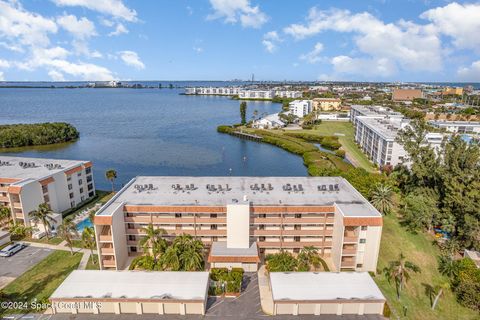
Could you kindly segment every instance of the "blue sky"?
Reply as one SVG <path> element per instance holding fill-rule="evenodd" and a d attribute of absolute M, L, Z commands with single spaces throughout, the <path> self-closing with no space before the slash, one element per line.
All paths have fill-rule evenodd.
<path fill-rule="evenodd" d="M 332 1 L 288 0 L 157 0 L 0 0 L 0 80 L 13 81 L 54 80 L 214 80 L 247 79 L 254 73 L 257 80 L 448 81 L 480 81 L 480 2 L 476 1 L 392 0 Z"/>

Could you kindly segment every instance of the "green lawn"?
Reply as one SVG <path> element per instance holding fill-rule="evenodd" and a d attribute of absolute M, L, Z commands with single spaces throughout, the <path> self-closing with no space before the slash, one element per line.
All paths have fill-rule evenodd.
<path fill-rule="evenodd" d="M 406 256 L 408 260 L 418 265 L 422 271 L 420 274 L 413 274 L 405 289 L 402 292 L 400 300 L 397 301 L 394 284 L 389 284 L 385 277 L 381 274 L 376 275 L 375 280 L 386 297 L 389 302 L 390 307 L 393 309 L 392 318 L 396 318 L 395 315 L 402 316 L 401 319 L 420 319 L 424 320 L 435 319 L 479 319 L 479 315 L 474 311 L 463 307 L 456 302 L 454 294 L 449 291 L 440 299 L 439 303 L 434 311 L 431 310 L 429 299 L 425 294 L 425 288 L 423 284 L 439 284 L 442 282 L 447 282 L 447 278 L 441 275 L 437 269 L 437 258 L 439 254 L 439 248 L 432 244 L 433 238 L 423 234 L 413 234 L 407 231 L 399 225 L 398 219 L 392 215 L 384 216 L 384 224 L 378 266 L 378 270 L 382 270 L 390 261 L 397 260 L 401 251 Z M 403 317 L 403 307 L 407 306 L 407 316 Z"/>
<path fill-rule="evenodd" d="M 343 148 L 350 157 L 356 159 L 354 165 L 361 167 L 370 172 L 374 172 L 375 168 L 365 155 L 356 144 L 354 140 L 354 129 L 353 125 L 349 122 L 323 121 L 318 126 L 317 124 L 313 130 L 301 130 L 308 132 L 314 131 L 320 135 L 335 135 L 335 133 L 343 134 L 345 136 L 339 136 L 339 141 L 342 145 Z"/>
<path fill-rule="evenodd" d="M 90 257 L 86 267 L 86 270 L 99 270 L 98 256 L 94 254 L 95 255 L 90 255 Z M 95 265 L 93 262 L 93 257 L 95 257 Z"/>
<path fill-rule="evenodd" d="M 77 268 L 82 257 L 82 253 L 76 253 L 72 256 L 70 252 L 62 251 L 55 251 L 29 270 L 12 282 L 0 292 L 1 300 L 20 302 L 26 302 L 29 304 L 35 299 L 39 302 L 47 302 L 47 300 L 55 290 L 73 270 Z M 41 310 L 29 310 L 22 309 L 20 310 L 0 310 L 0 316 L 3 313 L 18 313 L 37 312 Z"/>
<path fill-rule="evenodd" d="M 60 237 L 52 237 L 47 239 L 47 237 L 43 237 L 42 239 L 35 239 L 27 238 L 23 239 L 23 240 L 31 242 L 41 243 L 55 245 L 61 244 L 60 243 L 64 240 Z"/>

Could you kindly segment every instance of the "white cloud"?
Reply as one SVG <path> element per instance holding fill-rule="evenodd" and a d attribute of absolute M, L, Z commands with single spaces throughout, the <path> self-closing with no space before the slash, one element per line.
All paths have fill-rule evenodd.
<path fill-rule="evenodd" d="M 345 74 L 356 75 L 360 74 L 366 78 L 375 79 L 379 77 L 387 77 L 393 75 L 397 71 L 394 63 L 386 58 L 375 59 L 361 58 L 352 58 L 348 56 L 337 56 L 331 59 L 335 74 Z"/>
<path fill-rule="evenodd" d="M 125 64 L 133 67 L 137 69 L 145 69 L 145 65 L 144 64 L 140 59 L 137 53 L 133 51 L 122 51 L 118 52 L 120 58 Z"/>
<path fill-rule="evenodd" d="M 55 70 L 50 70 L 48 73 L 48 74 L 53 81 L 65 81 L 64 75 L 61 73 Z"/>
<path fill-rule="evenodd" d="M 189 16 L 193 15 L 194 11 L 192 7 L 190 6 L 186 6 L 186 9 Z"/>
<path fill-rule="evenodd" d="M 459 68 L 457 72 L 457 76 L 461 81 L 476 82 L 480 81 L 480 60 L 474 62 L 468 67 L 463 67 Z"/>
<path fill-rule="evenodd" d="M 10 66 L 10 62 L 6 60 L 0 59 L 0 68 L 9 68 Z"/>
<path fill-rule="evenodd" d="M 4 73 L 0 71 L 0 81 L 5 81 L 4 74 Z"/>
<path fill-rule="evenodd" d="M 240 21 L 241 25 L 244 27 L 259 28 L 269 20 L 268 16 L 260 10 L 259 6 L 251 6 L 250 0 L 210 0 L 211 5 L 214 12 L 206 17 L 210 20 L 219 19 L 224 19 L 225 22 L 234 24 Z"/>
<path fill-rule="evenodd" d="M 133 22 L 137 21 L 137 15 L 136 11 L 125 6 L 122 0 L 52 0 L 56 5 L 61 6 L 79 6 L 108 15 L 116 18 L 121 19 L 128 21 Z"/>
<path fill-rule="evenodd" d="M 193 49 L 194 51 L 198 53 L 202 53 L 204 50 L 202 47 L 198 46 L 194 46 Z"/>
<path fill-rule="evenodd" d="M 279 42 L 280 42 L 284 41 L 281 39 L 276 31 L 270 31 L 263 35 L 263 38 L 262 43 L 267 51 L 271 53 L 275 52 L 277 48 Z"/>
<path fill-rule="evenodd" d="M 459 48 L 476 49 L 480 49 L 480 3 L 472 4 L 461 4 L 454 2 L 442 7 L 438 7 L 425 12 L 419 17 L 431 21 L 434 26 L 435 30 L 452 38 L 454 45 Z"/>
<path fill-rule="evenodd" d="M 314 64 L 321 61 L 322 59 L 321 55 L 319 54 L 323 51 L 324 47 L 322 43 L 318 42 L 315 45 L 313 50 L 305 54 L 302 54 L 300 57 L 301 60 L 304 60 L 312 64 Z"/>
<path fill-rule="evenodd" d="M 56 23 L 52 19 L 44 18 L 43 16 L 24 10 L 20 3 L 15 1 L 9 2 L 0 1 L 0 38 L 7 39 L 9 43 L 4 44 L 19 51 L 23 45 L 30 45 L 47 46 L 50 42 L 48 35 L 51 33 L 56 33 L 58 29 Z"/>
<path fill-rule="evenodd" d="M 16 52 L 22 53 L 25 51 L 19 46 L 14 44 L 10 44 L 5 42 L 0 42 L 0 47 L 2 47 L 11 51 Z"/>
<path fill-rule="evenodd" d="M 125 34 L 129 33 L 129 30 L 121 23 L 117 23 L 115 30 L 109 33 L 108 36 L 117 36 L 121 34 Z"/>
<path fill-rule="evenodd" d="M 79 19 L 73 15 L 64 15 L 57 18 L 57 23 L 64 29 L 71 33 L 75 37 L 79 39 L 86 39 L 93 36 L 97 35 L 94 23 L 85 17 Z"/>
<path fill-rule="evenodd" d="M 72 46 L 74 50 L 74 51 L 77 55 L 84 56 L 90 58 L 102 58 L 103 56 L 99 51 L 95 50 L 91 51 L 89 47 L 87 42 L 83 41 L 79 40 L 81 41 L 72 41 Z"/>
<path fill-rule="evenodd" d="M 431 25 L 420 25 L 402 20 L 395 23 L 385 23 L 366 12 L 354 14 L 347 10 L 334 9 L 322 11 L 314 7 L 309 12 L 306 23 L 302 24 L 293 24 L 284 28 L 284 32 L 292 36 L 296 39 L 302 39 L 313 36 L 325 31 L 334 31 L 344 33 L 353 33 L 358 52 L 365 56 L 353 61 L 362 61 L 376 67 L 377 72 L 384 72 L 378 76 L 385 76 L 398 67 L 408 71 L 420 71 L 437 72 L 443 68 L 443 53 L 439 36 Z M 351 67 L 346 69 L 355 70 Z"/>

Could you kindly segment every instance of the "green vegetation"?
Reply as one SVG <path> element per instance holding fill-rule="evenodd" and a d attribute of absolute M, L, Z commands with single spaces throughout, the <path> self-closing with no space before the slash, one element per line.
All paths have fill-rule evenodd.
<path fill-rule="evenodd" d="M 408 285 L 402 289 L 400 300 L 397 299 L 396 287 L 393 282 L 389 283 L 388 279 L 382 274 L 375 275 L 374 279 L 387 299 L 394 318 L 399 317 L 403 319 L 422 319 L 426 320 L 449 319 L 478 319 L 478 314 L 474 311 L 461 306 L 456 300 L 451 290 L 443 289 L 443 294 L 434 311 L 431 309 L 430 296 L 426 291 L 425 285 L 435 286 L 449 281 L 447 277 L 442 275 L 438 270 L 437 258 L 440 254 L 440 249 L 434 243 L 434 237 L 423 233 L 412 233 L 402 227 L 396 214 L 384 215 L 381 245 L 377 269 L 380 271 L 389 266 L 391 261 L 396 261 L 402 252 L 408 261 L 412 262 L 422 270 L 421 274 L 413 273 Z M 407 315 L 403 317 L 404 307 L 407 311 Z"/>
<path fill-rule="evenodd" d="M 54 291 L 65 279 L 71 272 L 77 268 L 83 255 L 79 253 L 72 255 L 65 251 L 55 251 L 39 263 L 12 282 L 0 292 L 1 300 L 5 301 L 26 302 L 29 308 L 32 301 L 37 301 L 37 303 L 48 304 L 48 299 Z M 32 312 L 37 313 L 46 308 L 34 309 L 0 309 L 0 314 L 15 313 L 25 313 Z"/>
<path fill-rule="evenodd" d="M 244 125 L 246 124 L 246 120 L 247 104 L 245 101 L 242 101 L 240 104 L 240 108 L 241 124 Z"/>
<path fill-rule="evenodd" d="M 230 134 L 234 132 L 235 130 L 232 126 L 222 125 L 217 127 L 217 132 L 222 133 Z"/>
<path fill-rule="evenodd" d="M 338 140 L 342 147 L 346 152 L 348 154 L 349 158 L 356 167 L 362 168 L 370 172 L 375 172 L 376 170 L 368 159 L 365 155 L 360 149 L 357 145 L 354 140 L 354 135 L 355 133 L 353 125 L 349 122 L 322 121 L 322 123 L 313 127 L 315 128 L 310 133 L 322 136 L 330 136 L 339 134 L 338 136 Z"/>
<path fill-rule="evenodd" d="M 434 227 L 440 228 L 453 239 L 458 241 L 462 248 L 480 250 L 480 147 L 476 144 L 468 144 L 458 136 L 454 136 L 444 143 L 444 147 L 438 151 L 423 143 L 427 130 L 424 122 L 414 121 L 412 127 L 400 132 L 398 140 L 403 146 L 412 162 L 411 169 L 399 165 L 393 173 L 397 181 L 398 186 L 404 196 L 402 207 L 403 221 L 411 230 L 418 231 L 425 230 L 429 231 Z"/>
<path fill-rule="evenodd" d="M 117 178 L 117 174 L 116 170 L 112 169 L 110 169 L 105 172 L 105 176 L 108 181 L 110 181 L 112 188 L 112 193 L 116 192 L 115 191 L 114 184 L 115 179 Z"/>
<path fill-rule="evenodd" d="M 99 263 L 96 262 L 96 257 L 95 259 L 94 255 L 90 255 L 89 259 L 87 263 L 86 270 L 100 270 L 100 268 Z"/>
<path fill-rule="evenodd" d="M 326 271 L 330 271 L 326 263 L 319 255 L 317 249 L 311 246 L 303 247 L 296 257 L 289 252 L 285 251 L 281 251 L 278 253 L 266 255 L 266 269 L 270 272 L 293 272 L 291 271 L 303 272 L 312 270 L 316 271 L 321 270 Z"/>
<path fill-rule="evenodd" d="M 0 147 L 3 148 L 44 145 L 59 143 L 73 141 L 79 138 L 79 133 L 76 128 L 70 124 L 57 122 L 57 123 L 20 124 L 0 125 Z"/>
<path fill-rule="evenodd" d="M 56 221 L 51 216 L 53 212 L 50 208 L 46 203 L 43 203 L 38 206 L 38 209 L 31 211 L 29 214 L 32 218 L 33 221 L 39 222 L 43 224 L 44 229 L 47 239 L 50 237 L 50 232 L 52 224 Z"/>
<path fill-rule="evenodd" d="M 76 226 L 71 219 L 64 219 L 61 224 L 58 228 L 58 233 L 61 238 L 66 241 L 67 245 L 70 249 L 71 255 L 73 255 L 74 254 L 73 249 L 73 239 L 74 237 L 78 237 L 78 231 L 76 230 Z"/>
<path fill-rule="evenodd" d="M 400 299 L 400 295 L 402 290 L 406 285 L 408 281 L 411 277 L 411 272 L 418 273 L 422 270 L 415 264 L 407 260 L 403 253 L 400 253 L 398 260 L 390 261 L 388 267 L 384 268 L 383 272 L 385 276 L 389 282 L 394 282 L 398 299 Z"/>
<path fill-rule="evenodd" d="M 48 238 L 44 237 L 41 239 L 33 239 L 29 238 L 23 239 L 26 241 L 40 243 L 48 244 L 53 245 L 58 245 L 64 240 L 60 237 L 54 237 Z"/>
<path fill-rule="evenodd" d="M 244 270 L 240 268 L 232 268 L 230 271 L 226 268 L 212 268 L 210 271 L 210 278 L 212 281 L 211 285 L 209 288 L 209 294 L 218 296 L 227 293 L 227 294 L 232 293 L 236 294 L 241 292 L 242 281 L 244 272 Z"/>
<path fill-rule="evenodd" d="M 96 247 L 96 241 L 95 232 L 93 227 L 87 227 L 83 229 L 82 236 L 81 235 L 82 240 L 82 244 L 84 248 L 90 249 L 91 254 L 90 258 L 92 259 L 92 263 L 95 264 L 96 262 L 95 260 L 93 251 Z"/>
<path fill-rule="evenodd" d="M 170 243 L 161 237 L 167 233 L 164 229 L 156 228 L 151 224 L 142 229 L 147 235 L 141 239 L 140 245 L 144 254 L 134 259 L 129 268 L 131 270 L 152 270 L 159 271 L 163 270 L 176 271 L 196 271 L 203 270 L 204 266 L 204 250 L 203 243 L 189 235 L 185 234 L 178 236 Z"/>

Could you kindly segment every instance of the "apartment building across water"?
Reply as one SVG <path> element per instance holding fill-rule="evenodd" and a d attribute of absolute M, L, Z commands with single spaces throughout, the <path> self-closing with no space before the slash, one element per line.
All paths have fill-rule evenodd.
<path fill-rule="evenodd" d="M 121 270 L 128 266 L 129 260 L 142 252 L 138 242 L 144 235 L 143 228 L 151 223 L 156 227 L 166 229 L 168 238 L 183 234 L 189 234 L 203 241 L 209 250 L 209 261 L 213 266 L 240 267 L 251 271 L 256 270 L 257 265 L 265 254 L 286 250 L 296 253 L 306 246 L 315 246 L 321 255 L 330 259 L 335 270 L 376 271 L 383 219 L 380 213 L 356 190 L 345 179 L 338 177 L 172 177 L 138 177 L 132 180 L 98 211 L 95 217 L 95 230 L 102 269 L 114 269 Z"/>
<path fill-rule="evenodd" d="M 92 163 L 87 161 L 63 160 L 17 157 L 0 156 L 0 204 L 11 208 L 12 217 L 15 221 L 23 223 L 27 226 L 31 225 L 28 213 L 37 209 L 40 204 L 47 203 L 54 213 L 60 213 L 77 205 L 95 195 L 95 188 L 92 170 Z"/>

